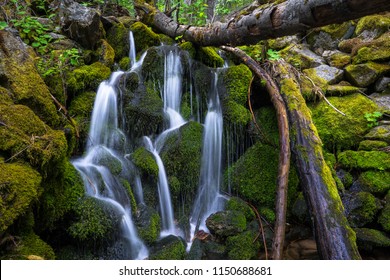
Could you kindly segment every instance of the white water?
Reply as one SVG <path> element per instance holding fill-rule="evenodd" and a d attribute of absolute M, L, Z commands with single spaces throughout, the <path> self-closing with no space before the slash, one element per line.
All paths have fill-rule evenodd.
<path fill-rule="evenodd" d="M 222 209 L 223 205 L 220 193 L 221 175 L 222 147 L 222 140 L 223 118 L 217 90 L 217 73 L 215 73 L 214 84 L 211 90 L 208 106 L 208 112 L 205 119 L 203 138 L 203 148 L 201 166 L 200 180 L 198 192 L 195 202 L 193 206 L 193 210 L 190 221 L 191 225 L 192 237 L 196 228 L 209 232 L 205 224 L 206 220 L 209 215 Z"/>
<path fill-rule="evenodd" d="M 129 33 L 129 56 L 131 68 L 136 64 L 136 51 L 134 38 L 133 33 L 131 30 Z"/>
<path fill-rule="evenodd" d="M 124 187 L 116 177 L 111 174 L 107 167 L 101 165 L 102 162 L 113 161 L 120 162 L 123 168 L 125 163 L 125 159 L 115 153 L 114 148 L 118 144 L 119 136 L 124 134 L 118 129 L 117 98 L 115 87 L 118 79 L 124 72 L 114 72 L 109 81 L 102 82 L 98 90 L 95 101 L 90 128 L 90 136 L 87 148 L 87 153 L 84 157 L 74 161 L 73 164 L 80 173 L 83 179 L 87 194 L 101 201 L 110 206 L 121 219 L 120 228 L 122 239 L 125 245 L 125 255 L 130 258 L 135 259 L 145 259 L 148 255 L 148 250 L 139 238 L 135 227 L 131 217 L 131 211 L 129 198 Z"/>

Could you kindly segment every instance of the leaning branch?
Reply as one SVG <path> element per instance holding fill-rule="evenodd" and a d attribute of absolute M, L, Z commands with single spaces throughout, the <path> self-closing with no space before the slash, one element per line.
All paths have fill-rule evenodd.
<path fill-rule="evenodd" d="M 287 197 L 288 177 L 290 166 L 290 149 L 289 130 L 287 112 L 284 103 L 277 86 L 270 75 L 265 70 L 261 68 L 259 64 L 244 52 L 237 48 L 222 46 L 222 49 L 231 52 L 239 58 L 261 79 L 266 81 L 266 88 L 277 113 L 277 117 L 279 133 L 279 148 L 280 146 L 277 184 L 276 205 L 276 213 L 275 228 L 272 249 L 272 259 L 282 259 L 283 248 L 285 236 L 286 217 L 287 207 Z"/>
<path fill-rule="evenodd" d="M 134 0 L 134 6 L 136 11 L 142 22 L 155 28 L 161 32 L 173 38 L 180 36 L 185 40 L 201 45 L 211 45 L 215 46 L 228 45 L 235 46 L 253 44 L 261 40 L 291 35 L 313 28 L 335 23 L 340 23 L 349 20 L 372 14 L 390 11 L 390 0 L 315 0 L 289 0 L 277 5 L 271 4 L 258 5 L 255 9 L 251 10 L 246 14 L 239 15 L 232 18 L 226 22 L 216 22 L 205 27 L 201 27 L 186 25 L 181 25 L 153 6 L 149 4 L 144 0 Z"/>

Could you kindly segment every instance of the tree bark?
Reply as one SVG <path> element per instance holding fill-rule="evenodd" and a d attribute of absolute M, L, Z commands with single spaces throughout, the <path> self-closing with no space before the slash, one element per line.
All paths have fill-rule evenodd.
<path fill-rule="evenodd" d="M 351 229 L 344 214 L 344 209 L 337 190 L 336 184 L 332 176 L 331 171 L 325 162 L 322 151 L 322 143 L 312 120 L 310 111 L 306 105 L 305 101 L 300 92 L 299 84 L 296 77 L 292 74 L 294 70 L 290 68 L 291 66 L 284 62 L 275 62 L 273 66 L 275 70 L 281 89 L 281 94 L 285 102 L 288 114 L 291 131 L 291 147 L 299 175 L 301 185 L 311 216 L 317 245 L 320 256 L 324 259 L 359 259 L 361 258 L 357 248 L 355 232 Z"/>
<path fill-rule="evenodd" d="M 183 39 L 203 46 L 210 45 L 216 46 L 227 45 L 232 46 L 254 44 L 261 40 L 290 35 L 305 31 L 314 27 L 318 27 L 334 23 L 338 23 L 357 18 L 367 15 L 381 12 L 390 11 L 390 0 L 384 0 L 289 0 L 277 5 L 272 3 L 261 5 L 246 14 L 237 16 L 224 23 L 216 22 L 205 27 L 199 27 L 179 24 L 151 5 L 144 0 L 134 0 L 134 6 L 138 14 L 143 22 L 157 29 L 161 32 L 173 38 L 183 35 Z"/>
<path fill-rule="evenodd" d="M 259 64 L 244 52 L 240 49 L 224 46 L 220 48 L 233 53 L 243 61 L 258 77 L 266 82 L 266 87 L 277 113 L 277 118 L 279 134 L 279 154 L 278 175 L 277 179 L 275 208 L 276 216 L 274 231 L 274 235 L 272 247 L 272 259 L 278 260 L 282 259 L 285 235 L 286 221 L 287 201 L 288 178 L 290 166 L 290 147 L 289 128 L 286 108 L 285 107 L 284 102 L 280 94 L 278 87 L 269 74 L 265 70 L 261 68 Z"/>

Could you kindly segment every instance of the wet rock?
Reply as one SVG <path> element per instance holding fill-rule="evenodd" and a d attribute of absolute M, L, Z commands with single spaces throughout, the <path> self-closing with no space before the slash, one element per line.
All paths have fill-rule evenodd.
<path fill-rule="evenodd" d="M 157 211 L 152 208 L 147 206 L 144 204 L 138 204 L 138 210 L 136 214 L 136 218 L 135 222 L 137 227 L 140 238 L 148 244 L 151 244 L 157 240 L 159 236 L 160 232 L 160 217 L 157 212 Z"/>
<path fill-rule="evenodd" d="M 379 211 L 380 205 L 376 198 L 370 193 L 366 192 L 348 192 L 342 197 L 342 201 L 345 209 L 345 213 L 349 222 L 352 227 L 361 227 L 373 221 L 377 212 Z"/>
<path fill-rule="evenodd" d="M 182 238 L 177 236 L 170 235 L 165 237 L 164 237 L 156 242 L 151 249 L 149 259 L 154 260 L 184 260 L 186 253 L 186 243 Z"/>
<path fill-rule="evenodd" d="M 377 140 L 386 142 L 390 144 L 390 125 L 379 125 L 381 126 L 377 126 L 370 130 L 369 133 L 364 136 L 366 138 L 364 139 L 373 140 Z"/>
<path fill-rule="evenodd" d="M 369 62 L 364 64 L 350 65 L 345 68 L 345 72 L 347 80 L 353 84 L 359 87 L 366 87 L 376 82 L 376 81 L 380 76 L 390 72 L 390 65 L 379 64 L 373 62 Z"/>
<path fill-rule="evenodd" d="M 206 225 L 208 229 L 209 229 L 211 233 L 221 237 L 225 237 L 235 235 L 240 233 L 244 231 L 246 227 L 246 219 L 244 214 L 240 212 L 236 211 L 220 211 L 209 216 L 206 221 Z"/>
<path fill-rule="evenodd" d="M 72 0 L 65 0 L 61 2 L 59 10 L 60 19 L 60 23 L 63 31 L 68 37 L 78 42 L 84 47 L 88 49 L 94 49 L 99 40 L 103 38 L 104 31 L 103 26 L 101 22 L 99 12 L 95 9 L 86 7 Z"/>

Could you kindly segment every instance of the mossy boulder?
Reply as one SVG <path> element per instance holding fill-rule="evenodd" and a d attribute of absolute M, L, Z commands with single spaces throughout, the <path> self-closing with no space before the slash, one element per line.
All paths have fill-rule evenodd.
<path fill-rule="evenodd" d="M 361 87 L 366 87 L 374 83 L 380 77 L 385 74 L 390 73 L 390 65 L 376 63 L 374 62 L 369 62 L 364 64 L 348 65 L 345 69 L 345 73 L 347 80 L 356 86 Z"/>
<path fill-rule="evenodd" d="M 349 95 L 364 92 L 364 89 L 348 85 L 343 85 L 338 84 L 334 85 L 329 85 L 326 89 L 326 95 L 329 96 L 333 96 L 340 97 Z"/>
<path fill-rule="evenodd" d="M 321 65 L 315 68 L 305 69 L 303 72 L 318 86 L 322 88 L 326 88 L 327 85 L 333 84 L 337 83 L 341 81 L 343 77 L 343 70 L 333 67 L 326 65 Z"/>
<path fill-rule="evenodd" d="M 349 222 L 352 227 L 361 227 L 373 221 L 380 207 L 379 202 L 371 193 L 365 192 L 347 192 L 342 198 L 343 204 L 345 208 L 345 213 Z"/>
<path fill-rule="evenodd" d="M 390 172 L 388 171 L 380 171 L 370 170 L 362 173 L 360 175 L 358 179 L 361 184 L 362 184 L 363 188 L 363 190 L 367 191 L 375 195 L 383 195 L 387 193 L 390 189 Z"/>
<path fill-rule="evenodd" d="M 0 126 L 0 150 L 10 158 L 21 158 L 25 160 L 40 171 L 43 176 L 47 176 L 50 172 L 56 173 L 56 165 L 66 156 L 68 147 L 66 139 L 63 131 L 53 130 L 40 120 L 28 107 L 21 105 L 0 105 L 0 116 L 4 125 Z"/>
<path fill-rule="evenodd" d="M 198 189 L 201 164 L 203 126 L 196 122 L 190 121 L 168 136 L 165 145 L 161 152 L 161 157 L 164 163 L 170 184 L 171 194 L 174 201 L 179 201 L 179 199 L 184 199 L 187 204 L 191 205 Z"/>
<path fill-rule="evenodd" d="M 284 57 L 287 62 L 300 69 L 304 69 L 316 67 L 325 64 L 325 59 L 320 56 L 316 54 L 310 50 L 309 46 L 301 44 L 299 44 L 292 47 L 291 45 L 286 47 L 284 50 L 280 51 L 280 55 Z"/>
<path fill-rule="evenodd" d="M 356 27 L 355 32 L 355 36 L 359 36 L 364 38 L 373 39 L 378 37 L 389 30 L 390 26 L 390 19 L 388 16 L 384 15 L 370 15 L 372 16 L 367 16 L 360 19 L 357 24 Z"/>
<path fill-rule="evenodd" d="M 388 247 L 390 247 L 390 238 L 384 233 L 375 229 L 365 228 L 355 228 L 356 235 L 358 248 L 361 250 L 370 251 L 371 251 L 375 248 Z"/>
<path fill-rule="evenodd" d="M 216 68 L 217 67 L 222 67 L 224 63 L 224 61 L 221 57 L 217 52 L 216 48 L 212 47 L 200 47 L 197 51 L 196 59 L 201 62 L 210 67 Z"/>
<path fill-rule="evenodd" d="M 387 146 L 389 145 L 387 143 L 383 141 L 371 140 L 365 140 L 361 142 L 360 141 L 358 150 L 361 151 L 373 151 L 378 150 Z"/>
<path fill-rule="evenodd" d="M 370 130 L 369 133 L 364 136 L 365 139 L 373 140 L 377 140 L 381 141 L 386 142 L 389 144 L 390 144 L 390 125 L 379 125 L 381 126 L 377 126 Z"/>
<path fill-rule="evenodd" d="M 140 22 L 135 22 L 137 23 L 132 24 L 130 28 L 133 33 L 134 38 L 137 52 L 142 52 L 149 48 L 150 47 L 154 46 L 158 46 L 161 44 L 160 37 L 159 35 L 152 31 L 152 29 L 144 24 Z"/>
<path fill-rule="evenodd" d="M 220 237 L 227 238 L 225 237 L 236 235 L 242 232 L 246 229 L 247 223 L 245 216 L 242 212 L 234 210 L 228 210 L 226 211 L 220 211 L 213 214 L 209 216 L 206 220 L 206 225 L 210 232 Z"/>
<path fill-rule="evenodd" d="M 362 139 L 364 135 L 368 130 L 367 121 L 364 117 L 364 113 L 371 113 L 377 110 L 376 104 L 361 94 L 353 94 L 343 97 L 332 97 L 328 98 L 329 102 L 339 110 L 346 114 L 345 117 L 341 115 L 328 105 L 325 101 L 321 101 L 316 104 L 310 104 L 309 107 L 311 109 L 313 121 L 326 148 L 331 151 L 335 149 L 345 149 L 357 146 Z"/>
<path fill-rule="evenodd" d="M 90 65 L 85 65 L 75 69 L 72 72 L 68 73 L 66 83 L 67 87 L 69 91 L 76 95 L 77 94 L 83 92 L 90 91 L 88 90 L 96 91 L 100 83 L 104 80 L 108 79 L 111 73 L 110 68 L 100 62 L 96 62 Z"/>
<path fill-rule="evenodd" d="M 366 169 L 386 170 L 390 170 L 390 154 L 380 151 L 354 151 L 348 150 L 338 154 L 338 160 L 340 165 L 345 168 L 349 169 L 368 170 Z"/>
<path fill-rule="evenodd" d="M 250 115 L 249 110 L 245 107 L 247 100 L 248 90 L 249 86 L 252 76 L 252 74 L 248 67 L 242 64 L 234 66 L 228 68 L 220 74 L 219 82 L 223 85 L 218 85 L 220 92 L 221 99 L 224 118 L 230 122 L 239 124 L 244 125 L 248 123 L 250 119 Z"/>
<path fill-rule="evenodd" d="M 116 230 L 119 222 L 119 216 L 115 215 L 114 211 L 101 201 L 90 196 L 80 199 L 78 204 L 75 208 L 75 219 L 68 229 L 68 234 L 80 242 L 92 242 L 105 240 L 109 240 L 110 236 L 114 236 L 114 230 Z"/>
<path fill-rule="evenodd" d="M 361 48 L 358 48 L 356 56 L 353 59 L 353 63 L 356 64 L 367 62 L 369 61 L 382 62 L 388 61 L 390 58 L 390 31 L 379 38 L 368 43 L 362 44 Z"/>
<path fill-rule="evenodd" d="M 131 155 L 133 163 L 140 169 L 143 174 L 157 178 L 159 173 L 159 169 L 155 159 L 152 153 L 147 150 L 143 147 L 139 147 Z"/>
<path fill-rule="evenodd" d="M 96 53 L 99 59 L 99 61 L 105 65 L 110 68 L 114 65 L 115 57 L 115 51 L 113 48 L 106 40 L 102 39 L 100 42 L 98 49 L 97 48 Z"/>
<path fill-rule="evenodd" d="M 253 203 L 257 207 L 264 207 L 274 209 L 275 205 L 274 203 L 275 197 L 276 180 L 278 171 L 278 150 L 275 148 L 258 142 L 253 146 L 249 148 L 227 172 L 230 172 L 231 184 L 232 190 L 245 200 Z M 297 195 L 298 179 L 295 168 L 291 167 L 289 175 L 288 194 L 288 205 L 292 205 Z"/>
<path fill-rule="evenodd" d="M 176 236 L 170 235 L 163 238 L 156 242 L 152 248 L 152 252 L 150 254 L 149 259 L 154 260 L 184 260 L 186 253 L 186 245 L 183 239 Z"/>
<path fill-rule="evenodd" d="M 113 47 L 115 57 L 115 61 L 119 61 L 124 57 L 128 57 L 130 48 L 129 45 L 129 29 L 125 27 L 125 25 L 121 23 L 117 23 L 108 29 L 106 37 L 107 37 L 107 41 L 109 45 Z"/>
<path fill-rule="evenodd" d="M 244 214 L 247 221 L 250 221 L 256 218 L 256 216 L 253 210 L 246 202 L 241 199 L 237 197 L 231 197 L 228 201 L 225 207 L 226 210 L 238 211 Z"/>
<path fill-rule="evenodd" d="M 258 240 L 254 241 L 257 234 L 251 231 L 246 231 L 238 235 L 233 236 L 229 236 L 226 241 L 226 247 L 228 258 L 231 260 L 246 260 L 255 259 L 258 255 L 259 250 L 261 246 Z"/>
<path fill-rule="evenodd" d="M 20 259 L 39 259 L 39 258 L 47 260 L 55 260 L 55 254 L 53 248 L 45 242 L 37 235 L 32 231 L 28 233 L 21 236 L 21 240 L 20 247 L 18 247 L 16 254 L 20 255 Z"/>
<path fill-rule="evenodd" d="M 160 233 L 161 220 L 159 215 L 157 211 L 152 208 L 142 204 L 143 205 L 139 205 L 137 213 L 136 222 L 138 233 L 141 239 L 148 244 L 152 244 L 157 241 Z"/>
<path fill-rule="evenodd" d="M 179 45 L 182 50 L 187 51 L 190 57 L 190 58 L 195 59 L 196 53 L 196 49 L 194 45 L 190 42 L 186 41 L 187 42 L 180 43 Z"/>
<path fill-rule="evenodd" d="M 105 167 L 109 170 L 111 174 L 115 175 L 119 175 L 122 171 L 123 168 L 122 163 L 118 156 L 117 156 L 111 151 L 105 148 L 100 147 L 96 147 L 98 148 L 95 148 L 94 158 L 93 160 L 95 164 L 100 165 Z"/>
<path fill-rule="evenodd" d="M 14 36 L 12 33 L 4 30 L 0 30 L 0 40 L 1 44 L 0 53 L 0 85 L 11 92 L 13 101 L 18 104 L 22 104 L 28 106 L 35 114 L 49 125 L 53 127 L 58 126 L 60 120 L 55 106 L 51 99 L 50 92 L 48 88 L 38 73 L 34 63 L 34 58 L 30 56 L 26 46 L 19 37 Z"/>
<path fill-rule="evenodd" d="M 33 202 L 37 200 L 39 195 L 39 190 L 42 178 L 41 175 L 27 164 L 18 162 L 19 163 L 5 163 L 3 158 L 0 158 L 0 213 L 1 217 L 0 222 L 0 231 L 3 232 L 20 216 L 24 214 L 29 208 Z"/>
<path fill-rule="evenodd" d="M 351 60 L 351 55 L 337 50 L 333 50 L 335 51 L 327 51 L 323 53 L 323 55 L 326 59 L 329 65 L 336 68 L 343 69 L 346 65 L 350 64 Z"/>

